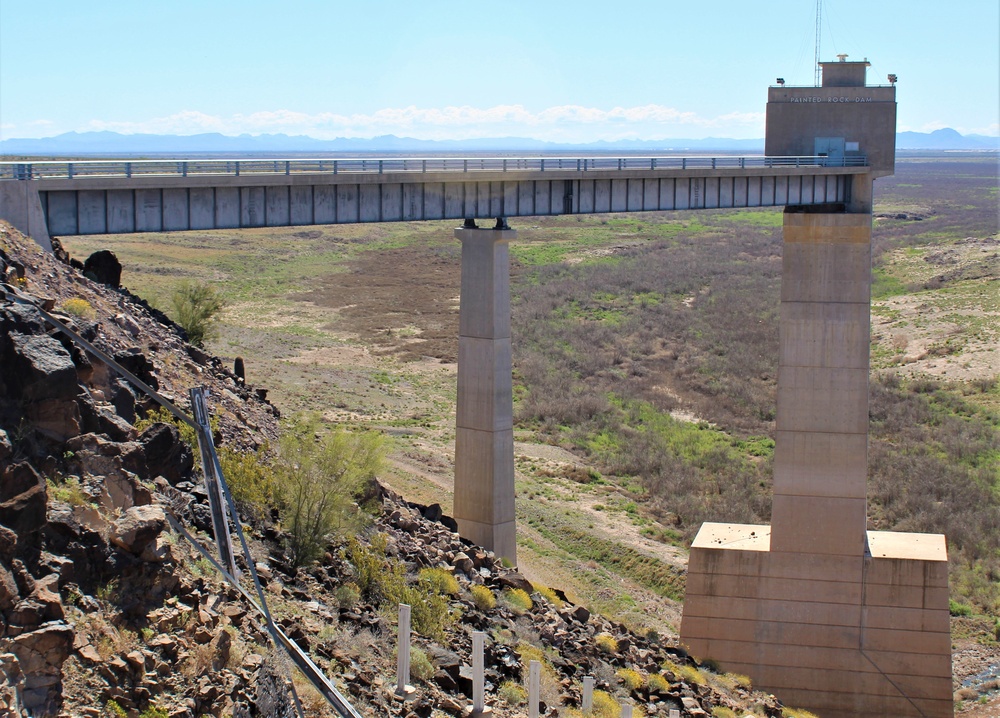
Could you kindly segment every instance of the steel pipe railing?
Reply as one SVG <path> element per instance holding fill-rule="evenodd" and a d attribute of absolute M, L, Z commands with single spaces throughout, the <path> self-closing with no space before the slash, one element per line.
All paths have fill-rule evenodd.
<path fill-rule="evenodd" d="M 801 167 L 864 167 L 868 165 L 866 155 L 833 158 L 821 156 L 753 156 L 557 157 L 394 158 L 292 159 L 239 159 L 107 160 L 0 162 L 0 180 L 29 180 L 111 178 L 327 174 L 452 173 L 532 171 L 538 172 L 607 170 L 616 171 L 671 169 L 699 169 Z"/>

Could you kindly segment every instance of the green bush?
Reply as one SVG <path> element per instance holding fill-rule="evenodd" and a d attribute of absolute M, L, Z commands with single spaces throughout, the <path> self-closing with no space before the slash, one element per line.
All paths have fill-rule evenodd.
<path fill-rule="evenodd" d="M 513 681 L 505 681 L 499 686 L 498 694 L 501 699 L 510 706 L 515 707 L 524 704 L 527 700 L 527 691 L 519 684 Z"/>
<path fill-rule="evenodd" d="M 363 596 L 377 606 L 384 605 L 394 607 L 402 603 L 410 605 L 412 626 L 419 634 L 436 639 L 442 639 L 446 628 L 456 618 L 449 608 L 447 599 L 435 591 L 426 582 L 418 581 L 414 586 L 408 583 L 403 563 L 389 559 L 386 555 L 387 540 L 385 534 L 377 534 L 371 538 L 370 546 L 366 547 L 352 536 L 343 554 L 354 568 L 354 578 Z"/>
<path fill-rule="evenodd" d="M 92 319 L 96 316 L 96 312 L 90 303 L 86 300 L 78 297 L 75 297 L 68 300 L 61 305 L 61 309 L 66 313 L 84 319 Z"/>
<path fill-rule="evenodd" d="M 224 446 L 218 449 L 217 453 L 224 479 L 239 510 L 255 519 L 260 519 L 266 516 L 275 504 L 278 493 L 277 481 L 272 467 L 266 457 L 267 445 L 254 452 L 239 452 Z"/>
<path fill-rule="evenodd" d="M 949 611 L 951 616 L 960 617 L 965 617 L 973 615 L 973 609 L 966 604 L 950 599 L 949 600 Z"/>
<path fill-rule="evenodd" d="M 482 611 L 492 610 L 496 604 L 496 600 L 492 590 L 485 586 L 481 585 L 472 585 L 471 592 L 473 602 L 478 609 Z"/>
<path fill-rule="evenodd" d="M 361 593 L 358 587 L 352 583 L 348 583 L 342 585 L 337 588 L 334 594 L 340 608 L 349 610 L 354 608 L 360 599 Z"/>
<path fill-rule="evenodd" d="M 643 686 L 644 682 L 642 674 L 633 669 L 627 668 L 621 668 L 615 673 L 621 681 L 624 687 L 630 691 L 635 691 L 639 689 Z"/>
<path fill-rule="evenodd" d="M 647 679 L 647 687 L 651 692 L 666 693 L 670 690 L 670 683 L 665 677 L 657 673 L 651 673 Z"/>
<path fill-rule="evenodd" d="M 618 649 L 618 642 L 613 636 L 606 632 L 602 632 L 595 637 L 595 646 L 602 652 L 612 654 L 617 653 Z"/>
<path fill-rule="evenodd" d="M 453 574 L 446 570 L 441 568 L 424 568 L 419 573 L 419 580 L 427 586 L 430 590 L 442 595 L 457 596 L 460 589 L 458 581 Z"/>
<path fill-rule="evenodd" d="M 295 568 L 306 565 L 321 557 L 328 544 L 337 536 L 359 529 L 365 519 L 355 505 L 355 499 L 373 480 L 382 463 L 385 452 L 383 437 L 374 433 L 353 434 L 338 429 L 319 438 L 319 420 L 315 417 L 301 417 L 294 420 L 279 441 L 280 450 L 274 466 L 282 523 L 288 534 L 287 542 L 292 564 Z"/>
<path fill-rule="evenodd" d="M 425 651 L 418 647 L 412 645 L 410 653 L 410 672 L 412 677 L 422 682 L 426 682 L 430 680 L 436 672 L 436 668 L 427 655 Z"/>
<path fill-rule="evenodd" d="M 190 343 L 200 347 L 215 334 L 217 315 L 225 308 L 225 302 L 215 289 L 210 284 L 195 284 L 191 282 L 183 282 L 174 292 L 171 297 L 174 321 L 185 330 Z"/>
<path fill-rule="evenodd" d="M 524 613 L 532 608 L 533 603 L 528 593 L 521 589 L 505 589 L 502 595 L 503 600 L 506 606 L 513 612 L 519 615 Z"/>

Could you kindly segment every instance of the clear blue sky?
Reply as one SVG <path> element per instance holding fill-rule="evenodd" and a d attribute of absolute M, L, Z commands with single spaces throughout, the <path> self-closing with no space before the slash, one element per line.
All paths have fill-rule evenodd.
<path fill-rule="evenodd" d="M 68 131 L 273 133 L 306 134 L 320 138 L 392 134 L 430 139 L 511 136 L 570 141 L 721 137 L 762 138 L 766 88 L 780 75 L 790 84 L 812 85 L 815 24 L 815 0 L 602 0 L 465 0 L 282 0 L 120 0 L 0 0 L 0 138 L 43 137 Z M 1000 0 L 824 0 L 822 58 L 832 61 L 837 53 L 870 60 L 869 83 L 884 83 L 887 72 L 898 74 L 899 130 L 928 131 L 947 126 L 965 133 L 998 134 L 1000 115 Z"/>

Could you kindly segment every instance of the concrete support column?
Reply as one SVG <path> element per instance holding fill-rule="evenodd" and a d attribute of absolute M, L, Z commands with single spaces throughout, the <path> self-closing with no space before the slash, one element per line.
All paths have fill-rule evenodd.
<path fill-rule="evenodd" d="M 45 251 L 52 252 L 52 247 L 36 181 L 18 180 L 0 182 L 0 217 L 8 221 L 18 230 L 34 239 Z"/>
<path fill-rule="evenodd" d="M 868 403 L 871 214 L 797 212 L 785 210 L 784 235 L 773 509 L 770 551 L 853 556 L 859 572 L 865 549 Z"/>
<path fill-rule="evenodd" d="M 454 515 L 462 536 L 516 563 L 510 314 L 509 261 L 508 243 L 517 236 L 515 231 L 507 229 L 455 229 L 455 235 L 462 243 L 461 282 L 455 464 Z"/>

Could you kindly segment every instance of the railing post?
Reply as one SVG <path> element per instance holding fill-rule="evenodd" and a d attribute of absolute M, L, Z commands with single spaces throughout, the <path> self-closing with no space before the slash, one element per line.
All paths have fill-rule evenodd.
<path fill-rule="evenodd" d="M 540 171 L 543 172 L 545 171 L 545 160 L 543 157 L 540 162 Z"/>
<path fill-rule="evenodd" d="M 378 174 L 383 174 L 383 160 L 379 160 L 378 163 Z"/>
<path fill-rule="evenodd" d="M 739 164 L 740 168 L 745 168 L 745 157 L 740 157 L 739 160 Z"/>
<path fill-rule="evenodd" d="M 711 163 L 712 169 L 716 169 L 717 158 L 715 157 L 713 157 L 711 161 Z"/>
<path fill-rule="evenodd" d="M 468 160 L 464 158 L 463 163 L 463 172 L 468 172 Z"/>
<path fill-rule="evenodd" d="M 686 164 L 687 158 L 682 158 L 682 164 L 681 168 L 684 169 L 686 169 Z"/>
<path fill-rule="evenodd" d="M 290 175 L 290 161 L 286 160 L 285 163 L 285 176 Z"/>
<path fill-rule="evenodd" d="M 421 171 L 422 173 L 426 173 L 427 169 L 426 168 L 426 160 L 422 160 L 421 167 Z"/>
<path fill-rule="evenodd" d="M 182 162 L 182 176 L 187 177 L 188 171 L 188 163 L 189 162 L 186 161 Z"/>
<path fill-rule="evenodd" d="M 334 175 L 338 174 L 338 161 L 334 159 L 333 166 L 333 173 Z"/>
<path fill-rule="evenodd" d="M 236 160 L 235 165 L 235 176 L 240 176 L 240 162 Z"/>
<path fill-rule="evenodd" d="M 132 174 L 132 163 L 130 162 L 126 162 L 125 165 L 125 173 L 127 178 L 131 178 Z"/>
<path fill-rule="evenodd" d="M 67 163 L 67 178 L 69 179 L 73 179 L 74 173 L 73 164 L 74 163 L 71 162 Z"/>

